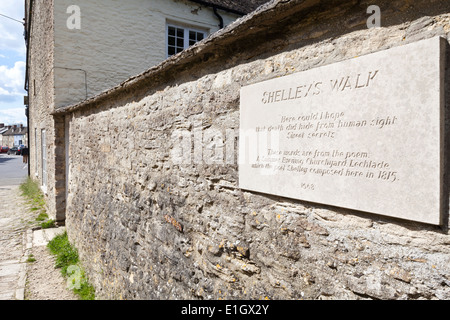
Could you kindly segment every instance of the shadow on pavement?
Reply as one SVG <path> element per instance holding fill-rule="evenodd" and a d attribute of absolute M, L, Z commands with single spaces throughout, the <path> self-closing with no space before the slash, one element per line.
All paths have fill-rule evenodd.
<path fill-rule="evenodd" d="M 14 158 L 8 158 L 10 157 L 6 158 L 2 157 L 0 159 L 0 165 L 12 160 L 16 159 Z"/>

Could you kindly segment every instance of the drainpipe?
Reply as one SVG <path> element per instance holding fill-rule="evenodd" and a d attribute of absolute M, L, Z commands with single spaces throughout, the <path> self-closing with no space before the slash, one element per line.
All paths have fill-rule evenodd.
<path fill-rule="evenodd" d="M 213 11 L 216 16 L 219 20 L 219 27 L 221 30 L 224 26 L 224 22 L 222 16 L 220 16 L 219 12 L 218 14 L 217 8 L 216 6 L 213 7 Z"/>
<path fill-rule="evenodd" d="M 25 83 L 24 88 L 28 93 L 29 85 L 29 71 L 29 44 L 30 40 L 31 24 L 32 15 L 33 7 L 33 0 L 29 0 L 28 17 L 28 19 L 26 20 L 24 36 L 25 36 L 26 50 L 26 62 L 25 79 Z"/>
<path fill-rule="evenodd" d="M 28 13 L 28 19 L 26 19 L 26 23 L 24 25 L 24 33 L 26 48 L 26 60 L 25 81 L 24 88 L 30 100 L 29 89 L 29 46 L 31 29 L 31 25 L 33 5 L 33 0 L 29 0 L 29 4 Z M 27 130 L 28 140 L 27 144 L 28 150 L 28 176 L 30 176 L 30 162 L 32 161 L 30 155 L 30 144 L 31 140 L 30 131 L 30 120 L 29 118 L 30 114 L 29 109 L 30 111 L 30 105 L 29 100 L 26 107 L 27 125 Z M 25 3 L 26 6 L 26 0 Z"/>
<path fill-rule="evenodd" d="M 29 127 L 30 129 L 29 114 L 29 105 L 27 105 L 26 108 L 27 126 L 27 136 L 28 140 L 26 146 L 28 149 L 27 163 L 28 167 L 28 176 L 30 177 L 31 174 L 30 169 L 30 138 L 30 132 Z"/>

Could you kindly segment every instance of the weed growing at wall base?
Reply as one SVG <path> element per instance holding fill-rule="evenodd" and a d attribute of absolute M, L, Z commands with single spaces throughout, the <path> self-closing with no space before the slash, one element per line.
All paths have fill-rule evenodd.
<path fill-rule="evenodd" d="M 37 182 L 29 178 L 25 182 L 20 185 L 20 189 L 22 192 L 22 196 L 28 199 L 28 203 L 31 207 L 30 210 L 37 213 L 36 221 L 40 223 L 40 227 L 44 229 L 51 228 L 55 226 L 54 220 L 50 220 L 46 211 L 46 205 L 43 193 L 41 191 Z"/>
<path fill-rule="evenodd" d="M 22 191 L 22 195 L 26 197 L 30 200 L 30 204 L 34 205 L 33 209 L 31 210 L 36 210 L 44 206 L 45 204 L 43 195 L 40 190 L 38 184 L 33 180 L 29 178 L 25 181 L 25 182 L 20 185 L 20 190 Z"/>
<path fill-rule="evenodd" d="M 68 239 L 67 232 L 57 236 L 49 242 L 47 246 L 52 254 L 56 256 L 55 268 L 60 268 L 63 276 L 67 278 L 67 288 L 71 290 L 80 297 L 81 300 L 95 300 L 95 289 L 88 281 L 84 271 L 79 264 L 79 258 L 77 250 L 70 243 Z"/>

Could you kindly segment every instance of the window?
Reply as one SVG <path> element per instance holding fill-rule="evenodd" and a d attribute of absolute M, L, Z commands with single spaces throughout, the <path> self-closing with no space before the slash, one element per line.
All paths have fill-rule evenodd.
<path fill-rule="evenodd" d="M 179 26 L 168 24 L 167 27 L 167 57 L 169 57 L 180 52 L 199 41 L 203 40 L 206 36 L 206 32 L 196 29 L 188 27 L 183 26 Z"/>

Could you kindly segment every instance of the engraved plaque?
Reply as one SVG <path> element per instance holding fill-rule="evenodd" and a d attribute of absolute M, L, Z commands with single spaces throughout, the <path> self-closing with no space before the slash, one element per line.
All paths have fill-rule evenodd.
<path fill-rule="evenodd" d="M 373 213 L 432 224 L 440 224 L 442 219 L 444 101 L 445 39 L 437 37 L 383 51 L 247 86 L 241 89 L 239 156 L 239 186 L 243 189 Z"/>

